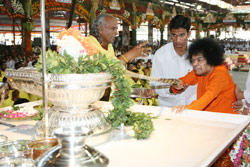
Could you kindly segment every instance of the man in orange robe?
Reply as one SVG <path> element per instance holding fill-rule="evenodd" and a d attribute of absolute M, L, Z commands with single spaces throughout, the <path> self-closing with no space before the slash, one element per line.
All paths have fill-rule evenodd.
<path fill-rule="evenodd" d="M 176 93 L 182 92 L 190 85 L 198 84 L 197 91 L 197 100 L 193 101 L 190 105 L 182 106 L 174 106 L 171 111 L 181 112 L 187 108 L 195 110 L 203 110 L 207 111 L 227 113 L 235 114 L 238 113 L 234 111 L 232 103 L 236 101 L 235 92 L 235 85 L 226 68 L 223 64 L 223 52 L 220 47 L 218 43 L 211 39 L 204 38 L 196 41 L 190 46 L 189 50 L 188 59 L 192 62 L 193 70 L 185 76 L 181 78 L 182 82 L 182 86 L 173 86 L 172 91 Z"/>

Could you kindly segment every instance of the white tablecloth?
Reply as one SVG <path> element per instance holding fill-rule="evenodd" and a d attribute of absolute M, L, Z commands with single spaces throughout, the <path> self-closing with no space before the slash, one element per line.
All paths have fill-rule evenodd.
<path fill-rule="evenodd" d="M 132 111 L 139 112 L 154 113 L 152 114 L 159 117 L 153 120 L 155 129 L 149 139 L 143 140 L 137 140 L 132 137 L 133 131 L 130 127 L 126 128 L 124 139 L 119 131 L 114 131 L 114 136 L 107 142 L 93 147 L 98 150 L 108 157 L 110 161 L 108 166 L 113 167 L 164 167 L 169 166 L 173 167 L 178 166 L 188 167 L 199 166 L 208 166 L 214 163 L 214 162 L 218 157 L 240 134 L 244 128 L 246 128 L 250 121 L 250 116 L 226 114 L 189 110 L 185 111 L 181 114 L 172 113 L 169 108 L 136 105 L 131 108 Z M 23 139 L 30 139 L 32 138 L 31 134 L 21 134 L 14 131 L 10 132 L 6 126 L 0 125 L 0 133 L 8 136 L 10 140 Z M 110 102 L 96 102 L 95 105 L 103 111 L 107 111 L 113 107 Z M 36 121 L 11 121 L 11 123 L 18 125 L 25 124 L 34 125 Z"/>

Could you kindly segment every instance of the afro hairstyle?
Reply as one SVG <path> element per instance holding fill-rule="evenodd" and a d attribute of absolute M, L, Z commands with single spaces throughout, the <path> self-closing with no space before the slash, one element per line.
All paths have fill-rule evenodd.
<path fill-rule="evenodd" d="M 208 38 L 203 38 L 195 41 L 191 44 L 189 48 L 188 53 L 187 60 L 188 58 L 191 63 L 192 61 L 192 56 L 200 54 L 202 54 L 205 59 L 207 60 L 207 64 L 211 65 L 212 66 L 217 66 L 222 64 L 224 60 L 223 57 L 223 51 L 221 47 L 215 40 Z"/>

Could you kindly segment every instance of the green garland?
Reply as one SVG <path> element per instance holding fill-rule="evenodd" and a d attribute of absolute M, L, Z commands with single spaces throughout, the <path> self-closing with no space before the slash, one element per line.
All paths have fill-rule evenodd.
<path fill-rule="evenodd" d="M 123 123 L 128 126 L 132 126 L 135 133 L 135 138 L 139 139 L 143 139 L 148 138 L 154 129 L 150 114 L 138 113 L 132 113 L 128 108 L 134 104 L 132 99 L 130 98 L 131 88 L 128 82 L 125 77 L 125 69 L 120 61 L 116 58 L 112 59 L 108 59 L 105 55 L 94 55 L 94 58 L 92 58 L 88 55 L 84 57 L 82 56 L 78 57 L 78 62 L 75 61 L 73 57 L 69 55 L 65 52 L 63 56 L 58 54 L 57 52 L 52 52 L 50 49 L 46 54 L 46 71 L 49 73 L 64 74 L 79 73 L 77 74 L 107 72 L 112 74 L 114 83 L 116 88 L 113 94 L 112 103 L 114 108 L 110 112 L 107 118 L 111 123 L 112 127 L 118 127 Z M 40 72 L 42 71 L 42 56 L 40 55 L 38 62 L 36 65 L 37 70 Z"/>

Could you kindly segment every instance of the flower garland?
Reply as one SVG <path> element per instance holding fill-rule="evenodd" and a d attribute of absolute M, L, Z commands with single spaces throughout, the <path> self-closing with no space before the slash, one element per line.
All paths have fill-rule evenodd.
<path fill-rule="evenodd" d="M 162 22 L 157 16 L 147 15 L 144 13 L 142 14 L 140 15 L 142 16 L 137 16 L 136 19 L 137 26 L 140 27 L 141 23 L 144 22 L 148 21 L 152 24 L 156 26 L 156 28 L 160 29 L 162 24 Z"/>
<path fill-rule="evenodd" d="M 0 112 L 0 117 L 11 119 L 21 119 L 25 118 L 26 119 L 31 117 L 36 116 L 37 112 L 28 112 L 21 109 L 21 107 L 12 105 L 10 109 L 8 109 L 5 111 Z"/>
<path fill-rule="evenodd" d="M 229 154 L 231 158 L 231 160 L 234 164 L 235 167 L 249 167 L 250 165 L 250 127 L 249 125 L 245 131 L 244 131 L 242 135 L 236 142 L 233 146 L 233 147 Z"/>
<path fill-rule="evenodd" d="M 56 2 L 52 0 L 53 1 L 46 1 L 45 3 L 46 11 L 60 11 L 64 10 L 66 11 L 70 11 L 70 4 L 60 3 L 61 2 Z M 90 17 L 90 13 L 83 7 L 84 6 L 80 4 L 76 4 L 76 9 L 75 13 L 82 17 L 82 18 L 88 22 Z M 34 16 L 38 16 L 40 13 L 40 2 L 38 1 L 32 4 L 33 17 Z"/>
<path fill-rule="evenodd" d="M 130 14 L 127 10 L 124 10 L 124 14 L 122 16 L 126 18 L 127 20 L 129 18 Z"/>

